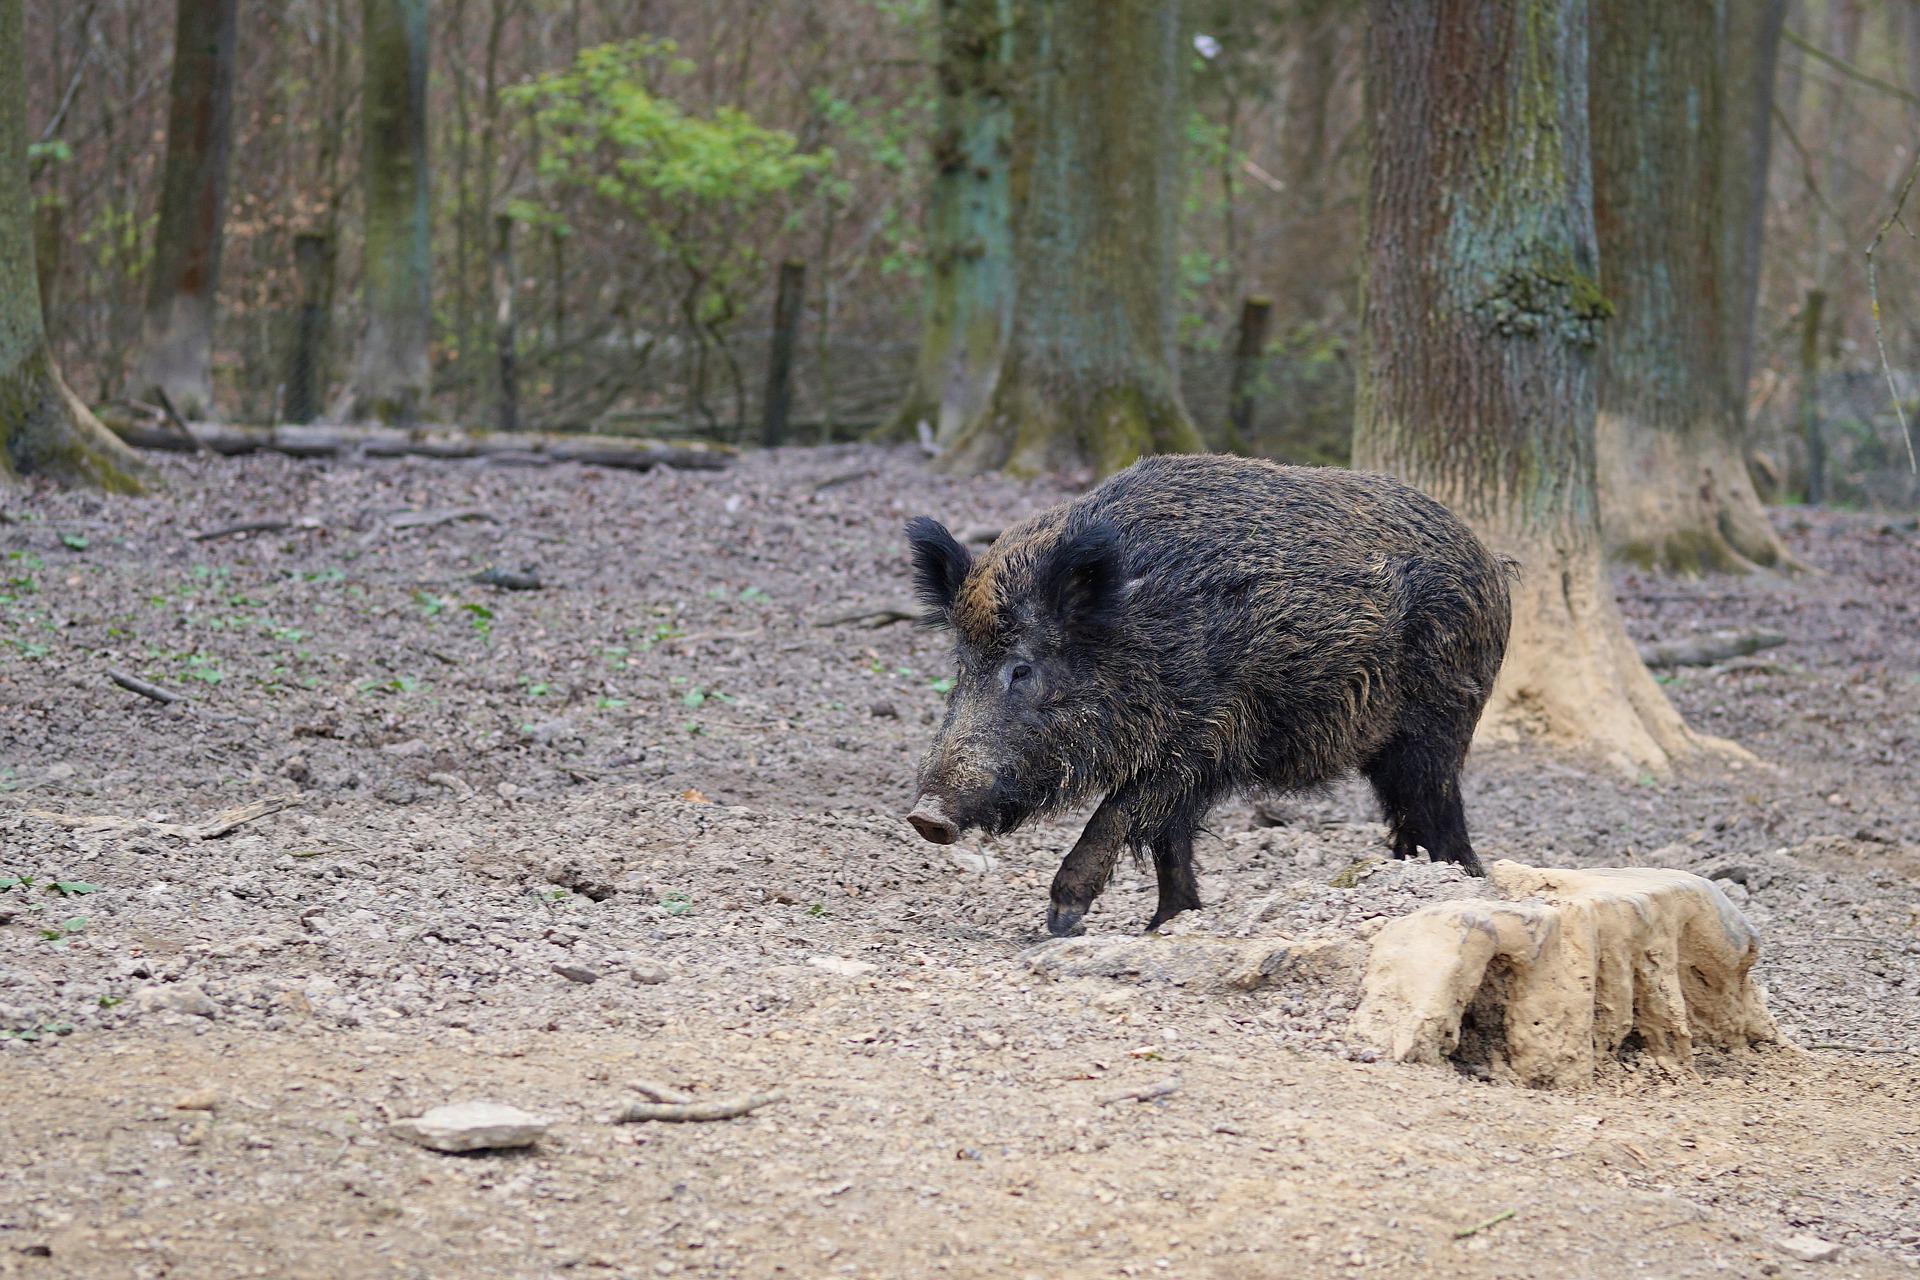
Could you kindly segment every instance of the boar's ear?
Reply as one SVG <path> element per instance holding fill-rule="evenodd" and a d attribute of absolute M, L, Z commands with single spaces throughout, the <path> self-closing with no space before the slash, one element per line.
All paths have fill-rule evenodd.
<path fill-rule="evenodd" d="M 1118 623 L 1124 599 L 1124 561 L 1119 530 L 1108 521 L 1098 521 L 1070 531 L 1044 555 L 1035 575 L 1040 598 L 1068 631 L 1089 632 L 1107 630 Z"/>
<path fill-rule="evenodd" d="M 909 521 L 906 526 L 914 574 L 916 595 L 929 611 L 929 621 L 943 625 L 948 619 L 956 594 L 972 566 L 972 556 L 941 523 L 921 515 Z"/>

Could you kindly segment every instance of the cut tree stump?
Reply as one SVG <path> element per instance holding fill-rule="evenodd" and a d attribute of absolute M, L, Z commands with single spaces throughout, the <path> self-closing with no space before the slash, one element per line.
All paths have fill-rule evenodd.
<path fill-rule="evenodd" d="M 1372 943 L 1353 1031 L 1397 1061 L 1436 1063 L 1451 1060 L 1479 1064 L 1494 1078 L 1535 1087 L 1578 1086 L 1592 1082 L 1598 1065 L 1634 1043 L 1640 1055 L 1679 1073 L 1691 1073 L 1696 1046 L 1738 1052 L 1782 1038 L 1750 973 L 1760 946 L 1752 928 L 1714 882 L 1676 869 L 1547 870 L 1499 860 L 1489 868 L 1488 883 L 1504 900 L 1470 899 L 1430 906 L 1391 922 Z"/>
<path fill-rule="evenodd" d="M 472 435 L 448 428 L 399 428 L 335 425 L 287 425 L 259 428 L 204 422 L 191 424 L 191 441 L 175 430 L 115 415 L 107 424 L 126 443 L 144 449 L 180 452 L 191 451 L 196 444 L 226 456 L 268 451 L 298 457 L 333 457 L 356 453 L 371 457 L 409 456 L 446 459 L 498 459 L 524 465 L 572 462 L 622 469 L 647 470 L 658 466 L 697 470 L 724 470 L 734 459 L 733 451 L 723 446 L 625 438 L 501 432 Z"/>

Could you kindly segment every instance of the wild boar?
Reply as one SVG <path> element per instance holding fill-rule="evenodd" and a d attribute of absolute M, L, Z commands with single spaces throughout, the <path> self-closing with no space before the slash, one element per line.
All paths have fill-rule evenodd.
<path fill-rule="evenodd" d="M 1370 781 L 1382 806 L 1397 859 L 1425 851 L 1482 875 L 1466 829 L 1459 778 L 1471 737 L 1503 658 L 1510 625 L 1510 569 L 1442 504 L 1386 476 L 1207 455 L 1149 457 L 1082 496 L 1008 529 L 978 558 L 928 516 L 907 524 L 916 589 L 931 622 L 952 632 L 957 667 L 945 717 L 923 761 L 909 821 L 924 839 L 945 845 L 973 827 L 997 834 L 1098 798 L 1100 803 L 1053 880 L 1046 923 L 1053 934 L 1076 933 L 1124 847 L 1155 864 L 1159 901 L 1148 930 L 1200 904 L 1191 844 L 1211 807 L 1233 792 L 1302 790 L 1356 769 Z"/>

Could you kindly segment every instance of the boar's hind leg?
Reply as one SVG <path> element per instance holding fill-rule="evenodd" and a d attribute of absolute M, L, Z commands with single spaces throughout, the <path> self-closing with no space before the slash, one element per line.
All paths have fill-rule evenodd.
<path fill-rule="evenodd" d="M 1147 927 L 1147 932 L 1153 932 L 1183 911 L 1201 908 L 1193 856 L 1192 829 L 1181 824 L 1162 832 L 1151 842 L 1158 884 L 1158 906 Z"/>
<path fill-rule="evenodd" d="M 1095 897 L 1105 888 L 1127 836 L 1129 821 L 1124 802 L 1116 794 L 1103 801 L 1060 866 L 1053 881 L 1047 918 L 1049 932 L 1058 937 L 1085 932 L 1081 922 Z"/>
<path fill-rule="evenodd" d="M 1424 846 L 1434 862 L 1454 862 L 1473 875 L 1485 874 L 1468 838 L 1459 784 L 1464 745 L 1455 746 L 1449 733 L 1438 732 L 1398 736 L 1362 768 L 1378 795 L 1390 833 L 1394 858 L 1410 859 Z"/>

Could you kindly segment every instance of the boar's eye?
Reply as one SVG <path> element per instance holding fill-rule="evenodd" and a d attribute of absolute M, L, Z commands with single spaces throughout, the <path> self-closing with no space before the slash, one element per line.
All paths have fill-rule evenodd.
<path fill-rule="evenodd" d="M 1007 681 L 1010 688 L 1030 678 L 1033 674 L 1033 669 L 1028 663 L 1018 662 L 1011 667 L 1007 674 Z"/>

